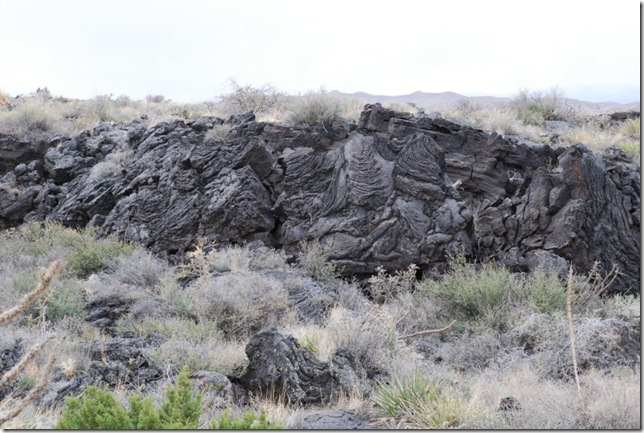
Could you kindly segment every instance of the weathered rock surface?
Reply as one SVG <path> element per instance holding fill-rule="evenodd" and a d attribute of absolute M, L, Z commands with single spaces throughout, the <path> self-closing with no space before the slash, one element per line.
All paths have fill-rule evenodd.
<path fill-rule="evenodd" d="M 291 403 L 304 404 L 324 404 L 334 401 L 342 392 L 349 393 L 356 391 L 361 391 L 362 381 L 366 380 L 366 371 L 355 360 L 348 349 L 340 349 L 329 363 L 318 360 L 310 350 L 301 347 L 294 337 L 282 334 L 276 328 L 270 328 L 254 335 L 247 345 L 245 351 L 250 362 L 244 375 L 240 378 L 240 382 L 247 391 L 282 398 Z"/>
<path fill-rule="evenodd" d="M 371 424 L 369 420 L 352 410 L 322 410 L 312 412 L 305 415 L 291 428 L 305 430 L 337 430 L 360 429 L 376 429 L 377 427 Z"/>
<path fill-rule="evenodd" d="M 616 149 L 599 156 L 580 145 L 565 149 L 530 143 L 515 137 L 504 137 L 451 122 L 436 115 L 410 115 L 367 104 L 357 126 L 339 122 L 329 127 L 287 126 L 255 121 L 251 114 L 230 119 L 231 131 L 224 141 L 206 140 L 206 131 L 224 120 L 206 117 L 194 122 L 161 123 L 147 130 L 139 123 L 115 126 L 105 125 L 73 138 L 59 137 L 47 149 L 11 157 L 0 180 L 0 228 L 15 226 L 26 220 L 50 218 L 74 227 L 97 226 L 101 235 L 111 234 L 143 244 L 159 254 L 179 255 L 191 248 L 198 236 L 221 243 L 259 241 L 294 253 L 301 240 L 316 239 L 330 248 L 330 259 L 347 275 L 371 274 L 379 265 L 389 270 L 401 269 L 414 262 L 426 273 L 443 269 L 447 255 L 463 250 L 472 259 L 500 261 L 516 271 L 528 271 L 542 264 L 558 267 L 571 261 L 578 272 L 587 272 L 597 260 L 605 273 L 616 263 L 622 272 L 610 290 L 635 293 L 640 287 L 640 169 Z M 115 155 L 130 155 L 118 160 Z"/>

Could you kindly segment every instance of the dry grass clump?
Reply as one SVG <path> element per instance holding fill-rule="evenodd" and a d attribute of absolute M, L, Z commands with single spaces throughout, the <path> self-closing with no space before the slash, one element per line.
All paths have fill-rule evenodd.
<path fill-rule="evenodd" d="M 524 365 L 504 370 L 490 369 L 471 377 L 471 398 L 473 402 L 485 408 L 491 414 L 495 414 L 497 419 L 497 428 L 518 429 L 640 429 L 640 373 L 631 372 L 621 376 L 592 370 L 581 376 L 581 401 L 574 382 L 563 382 L 555 380 L 545 380 L 528 366 Z M 509 396 L 515 397 L 520 403 L 520 409 L 506 412 L 497 412 L 500 400 Z"/>
<path fill-rule="evenodd" d="M 522 90 L 507 103 L 498 104 L 491 107 L 483 107 L 466 98 L 447 108 L 442 113 L 446 116 L 482 129 L 504 135 L 516 135 L 524 137 L 534 142 L 567 147 L 581 142 L 594 151 L 602 151 L 610 147 L 618 147 L 630 156 L 635 162 L 639 164 L 640 146 L 640 119 L 632 119 L 616 124 L 610 124 L 602 117 L 606 111 L 592 110 L 575 105 L 567 99 L 563 93 L 556 88 L 545 91 L 536 91 Z"/>
<path fill-rule="evenodd" d="M 332 96 L 323 91 L 313 92 L 303 95 L 287 95 L 268 85 L 257 87 L 239 84 L 232 80 L 230 93 L 219 96 L 218 101 L 188 104 L 176 103 L 160 95 L 149 95 L 143 100 L 134 100 L 127 96 L 99 95 L 87 100 L 72 99 L 53 95 L 45 88 L 30 94 L 12 98 L 4 92 L 0 98 L 0 133 L 10 134 L 20 137 L 40 138 L 55 134 L 74 135 L 93 128 L 103 123 L 126 123 L 139 120 L 149 128 L 161 122 L 177 120 L 191 121 L 203 116 L 215 116 L 223 119 L 253 111 L 260 121 L 279 122 L 303 122 L 313 124 L 319 122 L 328 127 L 337 116 L 356 121 L 365 103 L 359 99 Z M 212 131 L 209 138 L 222 140 L 228 132 L 223 126 Z"/>
<path fill-rule="evenodd" d="M 192 104 L 178 104 L 159 96 L 137 101 L 124 95 L 117 97 L 110 95 L 99 95 L 87 100 L 70 99 L 63 97 L 55 97 L 45 88 L 31 94 L 9 99 L 7 104 L 0 104 L 0 132 L 21 137 L 39 137 L 58 134 L 73 135 L 93 128 L 103 123 L 125 123 L 137 120 L 142 121 L 149 127 L 163 121 L 181 120 L 193 120 L 205 115 L 217 115 L 216 111 L 212 103 Z"/>
<path fill-rule="evenodd" d="M 267 326 L 282 326 L 295 318 L 288 295 L 281 282 L 277 279 L 264 277 L 256 273 L 240 271 L 233 272 L 203 280 L 185 289 L 186 294 L 196 301 L 194 309 L 197 315 L 203 319 L 214 320 L 227 336 L 245 338 Z"/>
<path fill-rule="evenodd" d="M 232 376 L 239 376 L 245 368 L 248 362 L 244 351 L 245 343 L 241 341 L 227 340 L 224 336 L 216 322 L 210 321 L 204 321 L 197 323 L 184 319 L 170 318 L 163 319 L 149 319 L 135 325 L 136 329 L 142 337 L 155 333 L 163 336 L 164 340 L 158 347 L 145 347 L 142 352 L 156 365 L 161 367 L 165 370 L 174 371 L 186 365 L 193 370 L 209 370 Z M 125 329 L 131 329 L 132 323 L 125 322 L 121 326 Z"/>
<path fill-rule="evenodd" d="M 110 260 L 108 269 L 101 278 L 108 284 L 125 284 L 157 291 L 166 273 L 171 272 L 171 269 L 167 261 L 158 258 L 148 251 L 141 248 L 137 248 L 129 255 L 120 255 Z"/>
<path fill-rule="evenodd" d="M 298 96 L 292 96 L 286 106 L 286 110 L 282 120 L 295 123 L 304 123 L 312 126 L 316 124 L 320 124 L 325 128 L 331 127 L 334 121 L 341 118 L 356 122 L 359 118 L 361 112 L 364 106 L 364 102 L 358 99 L 331 95 L 322 89 L 317 92 L 311 92 Z"/>

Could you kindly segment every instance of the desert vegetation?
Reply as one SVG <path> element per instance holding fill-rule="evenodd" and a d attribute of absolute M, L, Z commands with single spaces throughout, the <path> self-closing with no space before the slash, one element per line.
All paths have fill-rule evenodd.
<path fill-rule="evenodd" d="M 105 122 L 116 123 L 139 121 L 149 127 L 162 122 L 177 120 L 195 120 L 203 116 L 215 116 L 226 119 L 231 116 L 252 112 L 262 121 L 278 121 L 313 124 L 319 122 L 329 126 L 337 116 L 356 121 L 364 104 L 360 99 L 331 96 L 324 90 L 297 95 L 287 95 L 268 85 L 257 87 L 239 84 L 231 79 L 231 92 L 218 97 L 216 102 L 184 104 L 174 102 L 161 95 L 149 95 L 143 100 L 134 100 L 125 95 L 99 95 L 87 100 L 72 99 L 54 95 L 46 88 L 40 88 L 31 94 L 12 97 L 0 90 L 0 132 L 26 138 L 40 138 L 61 134 L 71 136 L 93 128 Z"/>
<path fill-rule="evenodd" d="M 491 107 L 481 107 L 466 97 L 443 112 L 446 117 L 462 121 L 485 130 L 492 131 L 505 135 L 509 134 L 523 136 L 535 142 L 559 146 L 568 146 L 580 143 L 595 151 L 602 151 L 612 146 L 617 147 L 626 153 L 635 161 L 639 163 L 640 155 L 640 118 L 630 119 L 623 122 L 610 122 L 608 114 L 600 110 L 580 107 L 569 102 L 562 91 L 554 88 L 547 91 L 532 91 L 524 89 L 508 102 Z"/>
<path fill-rule="evenodd" d="M 379 265 L 370 275 L 348 276 L 334 264 L 327 248 L 313 239 L 293 245 L 298 251 L 269 248 L 260 241 L 229 243 L 198 237 L 184 255 L 157 256 L 139 244 L 100 234 L 92 225 L 76 230 L 56 222 L 27 220 L 0 233 L 0 428 L 124 429 L 137 428 L 263 429 L 309 427 L 311 415 L 348 413 L 377 428 L 640 429 L 640 295 L 607 294 L 620 269 L 598 262 L 587 274 L 544 265 L 527 273 L 509 269 L 492 259 L 481 264 L 459 251 L 451 251 L 444 272 L 422 272 L 417 263 L 391 272 Z M 227 119 L 253 112 L 257 120 L 296 125 L 329 133 L 340 118 L 357 122 L 364 102 L 321 91 L 289 96 L 268 85 L 258 88 L 231 82 L 231 91 L 212 103 L 178 104 L 154 94 L 141 101 L 106 94 L 83 102 L 53 95 L 45 88 L 17 99 L 0 92 L 0 133 L 31 141 L 81 133 L 105 123 L 140 122 L 146 127 L 174 120 L 193 121 L 205 115 Z M 640 119 L 615 120 L 605 113 L 586 112 L 571 105 L 557 89 L 546 92 L 521 91 L 509 102 L 483 108 L 465 98 L 439 115 L 484 130 L 552 146 L 584 145 L 598 152 L 615 146 L 640 163 Z M 294 338 L 300 355 L 342 385 L 313 405 L 291 389 L 249 390 L 245 379 L 253 367 L 248 348 L 256 335 L 270 329 Z M 89 181 L 107 184 L 135 162 L 135 148 L 119 146 L 86 169 Z M 211 120 L 202 140 L 214 149 L 238 132 L 234 121 Z M 413 104 L 395 103 L 388 108 L 421 116 L 439 116 Z M 17 186 L 8 182 L 0 186 L 8 191 Z"/>
<path fill-rule="evenodd" d="M 283 251 L 262 247 L 196 245 L 193 253 L 183 263 L 171 265 L 135 245 L 109 238 L 97 240 L 91 230 L 76 231 L 56 224 L 32 222 L 0 234 L 3 321 L 0 348 L 7 357 L 18 340 L 31 348 L 17 368 L 2 370 L 2 427 L 125 428 L 136 426 L 199 428 L 300 428 L 310 408 L 265 395 L 238 400 L 211 387 L 199 387 L 187 377 L 190 372 L 206 370 L 240 378 L 249 364 L 243 349 L 253 333 L 270 326 L 293 336 L 320 360 L 328 360 L 337 349 L 345 346 L 373 374 L 326 408 L 355 410 L 378 427 L 447 428 L 640 428 L 639 297 L 627 296 L 601 297 L 609 279 L 571 273 L 563 279 L 545 269 L 528 275 L 513 273 L 493 263 L 483 265 L 465 262 L 463 255 L 453 257 L 444 278 L 417 280 L 414 266 L 397 273 L 377 272 L 366 285 L 340 279 L 320 244 L 302 244 L 301 259 L 293 264 Z M 115 336 L 157 338 L 160 343 L 142 348 L 142 356 L 164 375 L 146 388 L 121 378 L 112 384 L 101 380 L 61 402 L 51 398 L 55 391 L 41 387 L 45 376 L 63 384 L 88 375 L 96 366 L 87 347 Z M 106 329 L 91 321 L 92 308 L 99 299 L 130 299 L 135 303 Z M 55 334 L 57 358 L 38 354 Z M 163 314 L 150 305 L 164 305 Z M 38 275 L 38 270 L 53 262 L 52 266 Z"/>
<path fill-rule="evenodd" d="M 40 88 L 31 94 L 14 97 L 0 91 L 0 133 L 11 134 L 21 137 L 40 137 L 58 134 L 73 135 L 95 127 L 104 121 L 113 123 L 139 121 L 149 127 L 161 122 L 176 120 L 195 120 L 202 116 L 216 116 L 224 119 L 252 111 L 259 121 L 317 124 L 329 127 L 337 117 L 357 121 L 365 102 L 358 98 L 330 94 L 323 89 L 298 95 L 289 95 L 269 85 L 256 87 L 231 80 L 230 91 L 209 102 L 186 104 L 176 103 L 160 95 L 149 95 L 143 100 L 134 100 L 125 95 L 98 95 L 88 101 L 55 96 L 46 88 Z M 611 123 L 607 110 L 582 107 L 570 102 L 561 90 L 553 88 L 546 91 L 521 89 L 510 101 L 483 107 L 467 97 L 440 110 L 441 114 L 447 118 L 500 134 L 522 136 L 534 142 L 558 146 L 568 146 L 581 143 L 596 151 L 602 151 L 612 146 L 622 150 L 638 163 L 640 158 L 640 118 Z M 412 103 L 389 103 L 386 107 L 399 111 L 416 114 L 431 110 Z M 210 131 L 214 139 L 225 134 L 224 124 Z"/>

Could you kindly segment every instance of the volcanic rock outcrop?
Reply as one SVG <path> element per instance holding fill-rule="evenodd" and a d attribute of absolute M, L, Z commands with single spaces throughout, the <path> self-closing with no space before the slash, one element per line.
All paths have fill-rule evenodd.
<path fill-rule="evenodd" d="M 0 165 L 0 228 L 15 226 L 26 220 L 53 219 L 73 227 L 95 226 L 100 234 L 140 242 L 159 254 L 180 255 L 191 248 L 198 237 L 222 243 L 243 243 L 261 239 L 267 245 L 296 251 L 300 241 L 316 239 L 329 248 L 330 258 L 345 275 L 367 275 L 381 265 L 387 270 L 401 269 L 415 262 L 426 274 L 443 269 L 447 256 L 462 251 L 469 257 L 483 261 L 496 260 L 516 271 L 528 271 L 545 263 L 562 269 L 571 261 L 578 272 L 587 272 L 597 260 L 605 273 L 615 264 L 621 272 L 610 290 L 637 293 L 640 285 L 640 169 L 617 149 L 598 156 L 581 144 L 563 149 L 528 142 L 517 137 L 504 137 L 443 119 L 438 115 L 413 115 L 389 110 L 375 104 L 366 106 L 357 125 L 338 120 L 332 125 L 282 125 L 255 121 L 253 113 L 229 119 L 230 131 L 224 140 L 209 138 L 208 131 L 226 122 L 208 116 L 193 122 L 161 123 L 148 129 L 138 122 L 114 126 L 104 125 L 73 138 L 64 137 L 28 146 L 10 137 L 0 137 L 1 150 L 14 158 Z"/>

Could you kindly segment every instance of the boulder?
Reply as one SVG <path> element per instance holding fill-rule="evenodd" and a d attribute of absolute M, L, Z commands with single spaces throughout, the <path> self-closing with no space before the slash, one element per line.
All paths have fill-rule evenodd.
<path fill-rule="evenodd" d="M 329 125 L 285 125 L 257 122 L 251 112 L 228 120 L 231 130 L 224 142 L 205 139 L 211 128 L 225 123 L 222 119 L 203 118 L 193 122 L 162 122 L 146 130 L 139 122 L 116 126 L 104 125 L 75 137 L 58 140 L 47 152 L 13 159 L 0 183 L 0 228 L 12 227 L 31 219 L 53 219 L 72 227 L 95 226 L 101 236 L 113 235 L 142 244 L 156 253 L 179 261 L 199 237 L 219 244 L 261 241 L 269 247 L 283 248 L 289 254 L 296 254 L 301 241 L 317 240 L 329 249 L 329 258 L 346 277 L 367 277 L 380 266 L 389 271 L 401 270 L 413 263 L 430 277 L 443 270 L 448 256 L 461 252 L 474 261 L 501 261 L 516 271 L 529 271 L 545 259 L 552 266 L 572 262 L 577 272 L 586 274 L 597 260 L 603 273 L 617 265 L 621 273 L 608 291 L 637 294 L 640 283 L 640 169 L 616 148 L 598 156 L 581 144 L 566 149 L 533 143 L 519 137 L 490 133 L 433 115 L 401 113 L 370 103 L 354 125 L 338 120 Z M 113 152 L 130 152 L 132 156 L 118 169 L 99 175 L 91 169 Z M 19 145 L 5 140 L 6 152 Z M 41 166 L 28 167 L 31 161 L 42 161 Z"/>
<path fill-rule="evenodd" d="M 288 403 L 305 405 L 312 404 L 325 404 L 335 401 L 342 392 L 349 392 L 359 385 L 355 380 L 365 378 L 366 374 L 349 353 L 336 354 L 336 358 L 343 358 L 337 362 L 325 362 L 318 360 L 310 350 L 301 347 L 294 337 L 283 334 L 273 327 L 255 334 L 247 345 L 245 351 L 250 362 L 245 373 L 240 379 L 240 383 L 249 393 L 284 398 Z"/>

